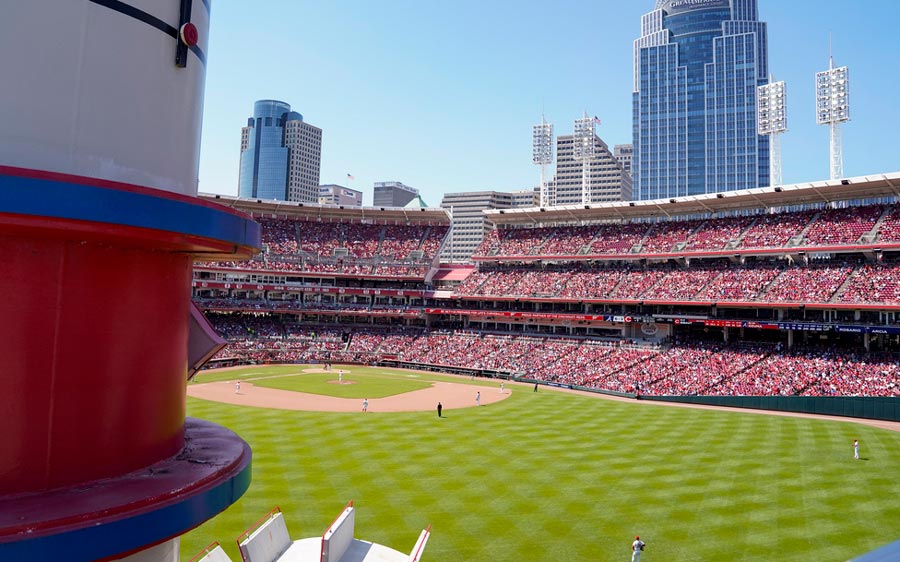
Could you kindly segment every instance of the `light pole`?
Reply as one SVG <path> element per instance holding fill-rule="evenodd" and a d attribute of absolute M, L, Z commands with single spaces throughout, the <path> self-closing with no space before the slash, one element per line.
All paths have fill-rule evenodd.
<path fill-rule="evenodd" d="M 850 120 L 849 87 L 849 72 L 846 66 L 835 68 L 833 58 L 829 57 L 829 70 L 816 73 L 817 109 L 817 124 L 830 126 L 830 176 L 832 180 L 843 178 L 843 163 L 841 129 L 841 124 Z"/>
<path fill-rule="evenodd" d="M 595 145 L 594 141 L 595 133 L 595 125 L 600 123 L 598 117 L 589 117 L 585 111 L 583 117 L 575 120 L 574 124 L 573 147 L 573 160 L 582 162 L 582 204 L 589 205 L 592 201 L 592 192 L 591 183 L 589 180 L 589 168 L 595 154 Z"/>
<path fill-rule="evenodd" d="M 786 100 L 786 86 L 783 80 L 758 87 L 758 134 L 770 136 L 770 186 L 782 185 L 782 165 L 780 135 L 787 131 Z"/>
<path fill-rule="evenodd" d="M 533 164 L 540 166 L 541 173 L 540 186 L 540 196 L 539 203 L 541 207 L 552 206 L 556 204 L 555 190 L 550 190 L 549 186 L 545 182 L 546 166 L 553 163 L 553 125 L 546 122 L 542 113 L 541 124 L 533 126 Z"/>

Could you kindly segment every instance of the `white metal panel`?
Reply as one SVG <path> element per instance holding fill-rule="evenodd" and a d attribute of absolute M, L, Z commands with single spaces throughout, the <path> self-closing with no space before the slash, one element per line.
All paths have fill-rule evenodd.
<path fill-rule="evenodd" d="M 239 545 L 242 555 L 247 562 L 275 562 L 292 544 L 286 526 L 282 512 L 277 512 L 243 541 Z"/>

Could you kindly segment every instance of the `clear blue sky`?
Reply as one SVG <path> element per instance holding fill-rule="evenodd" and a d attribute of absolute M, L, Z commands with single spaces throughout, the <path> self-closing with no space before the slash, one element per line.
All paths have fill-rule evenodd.
<path fill-rule="evenodd" d="M 655 0 L 556 0 L 552 2 L 497 0 L 438 2 L 415 0 L 264 0 L 244 1 L 213 0 L 200 173 L 200 191 L 236 195 L 240 134 L 255 100 L 271 98 L 286 101 L 310 123 L 323 129 L 321 183 L 338 183 L 363 191 L 365 204 L 371 204 L 373 182 L 395 180 L 420 189 L 428 205 L 438 206 L 443 193 L 474 190 L 514 190 L 534 187 L 539 181 L 539 169 L 531 163 L 531 129 L 543 112 L 559 134 L 571 134 L 573 121 L 585 110 L 603 120 L 598 134 L 610 145 L 631 142 L 632 43 L 639 34 L 640 16 L 654 8 Z M 844 170 L 847 177 L 900 170 L 900 4 L 895 0 L 759 0 L 761 20 L 769 23 L 769 65 L 777 80 L 787 80 L 789 131 L 783 138 L 784 183 L 828 178 L 828 129 L 815 124 L 814 73 L 828 67 L 828 32 L 833 30 L 835 63 L 851 67 L 851 122 L 844 126 Z"/>

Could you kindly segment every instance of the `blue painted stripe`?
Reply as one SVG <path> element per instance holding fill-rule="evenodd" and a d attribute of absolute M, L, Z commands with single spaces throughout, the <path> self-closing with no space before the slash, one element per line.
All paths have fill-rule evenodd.
<path fill-rule="evenodd" d="M 43 179 L 0 175 L 0 212 L 32 216 L 85 221 L 116 225 L 154 229 L 224 242 L 245 247 L 260 248 L 261 228 L 255 221 L 207 206 L 148 194 Z"/>
<path fill-rule="evenodd" d="M 64 560 L 68 562 L 90 562 L 133 550 L 137 547 L 156 543 L 162 538 L 178 536 L 212 518 L 237 501 L 248 490 L 251 480 L 251 463 L 247 454 L 247 461 L 237 474 L 209 490 L 179 502 L 142 515 L 46 537 L 0 544 L 0 560 L 12 561 Z"/>
<path fill-rule="evenodd" d="M 249 445 L 231 430 L 205 420 L 185 418 L 185 447 L 181 453 L 154 466 L 160 469 L 161 482 L 144 488 L 143 483 L 153 478 L 147 468 L 119 477 L 47 492 L 38 500 L 49 513 L 58 513 L 61 519 L 47 521 L 48 527 L 34 520 L 34 537 L 25 522 L 13 524 L 13 529 L 19 529 L 18 535 L 4 535 L 0 544 L 0 561 L 46 561 L 89 562 L 108 559 L 176 537 L 212 518 L 236 502 L 249 488 L 251 481 L 252 452 Z M 100 497 L 95 505 L 76 498 L 79 507 L 95 510 L 78 515 L 55 512 L 54 507 L 71 496 L 77 497 L 92 489 Z M 0 499 L 4 524 L 15 519 L 17 497 L 12 496 Z M 25 510 L 30 521 L 38 511 L 33 497 L 21 501 L 31 502 Z"/>

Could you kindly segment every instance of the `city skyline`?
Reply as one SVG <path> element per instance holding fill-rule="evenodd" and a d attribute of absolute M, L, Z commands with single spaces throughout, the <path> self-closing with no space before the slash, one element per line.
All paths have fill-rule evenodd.
<path fill-rule="evenodd" d="M 571 134 L 571 122 L 585 110 L 603 121 L 596 133 L 609 145 L 631 143 L 632 42 L 640 32 L 640 16 L 654 8 L 654 0 L 623 3 L 562 1 L 549 10 L 523 10 L 511 26 L 505 6 L 487 6 L 464 0 L 452 10 L 400 1 L 377 7 L 349 1 L 339 6 L 298 6 L 285 2 L 267 2 L 284 16 L 260 26 L 245 24 L 253 19 L 247 6 L 220 4 L 213 13 L 200 174 L 200 191 L 236 195 L 239 157 L 236 138 L 246 119 L 246 108 L 257 99 L 283 99 L 323 130 L 321 183 L 338 183 L 365 192 L 365 205 L 371 204 L 373 182 L 395 179 L 418 187 L 426 202 L 436 207 L 444 193 L 477 190 L 513 191 L 537 186 L 540 172 L 531 164 L 531 128 L 544 112 L 558 135 Z M 844 176 L 856 176 L 900 169 L 889 135 L 900 121 L 900 109 L 890 100 L 900 83 L 897 60 L 900 48 L 889 40 L 891 30 L 900 22 L 900 9 L 886 0 L 872 0 L 862 9 L 848 10 L 836 1 L 782 3 L 766 0 L 759 2 L 759 18 L 769 24 L 769 71 L 790 88 L 791 131 L 783 137 L 784 183 L 827 179 L 829 170 L 827 131 L 815 125 L 815 74 L 828 64 L 828 32 L 833 31 L 835 63 L 852 69 L 857 110 L 844 131 Z M 256 53 L 260 49 L 286 52 L 291 58 L 290 70 Z M 574 17 L 595 22 L 592 34 L 572 34 L 570 24 Z M 302 16 L 303 21 L 317 23 L 298 35 L 288 24 Z M 252 68 L 254 80 L 244 80 L 243 68 Z M 246 41 L 258 46 L 246 50 Z M 239 34 L 247 41 L 232 40 Z"/>

